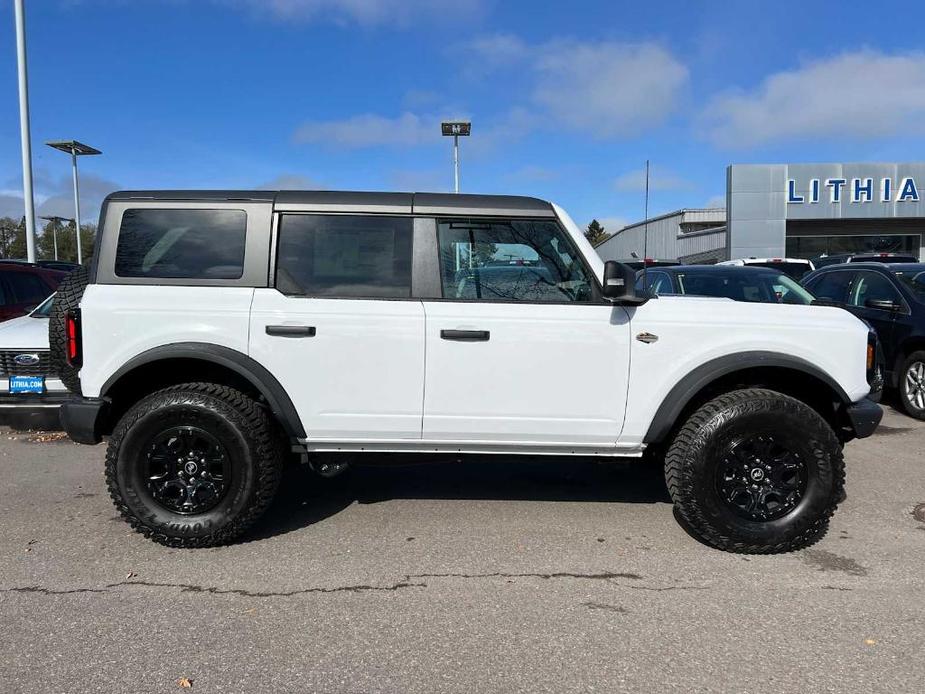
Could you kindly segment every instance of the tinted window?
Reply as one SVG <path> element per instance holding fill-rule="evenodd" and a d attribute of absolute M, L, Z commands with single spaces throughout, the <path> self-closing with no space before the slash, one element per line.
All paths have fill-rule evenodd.
<path fill-rule="evenodd" d="M 439 222 L 438 229 L 441 272 L 444 298 L 469 300 L 555 302 L 588 301 L 592 299 L 592 284 L 577 252 L 556 222 L 523 220 L 490 222 L 458 220 Z"/>
<path fill-rule="evenodd" d="M 897 291 L 886 277 L 876 272 L 864 271 L 858 273 L 851 290 L 850 305 L 863 307 L 868 300 L 880 300 L 898 303 L 902 300 Z"/>
<path fill-rule="evenodd" d="M 52 292 L 38 276 L 23 272 L 9 272 L 3 274 L 12 295 L 9 303 L 19 304 L 36 303 L 45 299 Z"/>
<path fill-rule="evenodd" d="M 239 279 L 243 273 L 246 231 L 246 214 L 243 210 L 169 209 L 152 209 L 128 209 L 123 214 L 116 254 L 115 275 L 126 277 L 220 279 Z"/>
<path fill-rule="evenodd" d="M 818 299 L 824 299 L 842 303 L 847 302 L 848 285 L 856 273 L 845 271 L 827 272 L 826 273 L 811 279 L 806 286 Z"/>
<path fill-rule="evenodd" d="M 400 217 L 299 215 L 284 215 L 280 223 L 277 262 L 276 287 L 285 294 L 291 295 L 339 297 L 408 298 L 411 294 L 412 219 Z"/>
<path fill-rule="evenodd" d="M 648 285 L 649 293 L 656 295 L 670 295 L 674 294 L 671 279 L 666 273 L 657 271 L 648 270 L 644 273 L 640 272 L 636 284 L 637 291 L 642 291 L 644 280 Z"/>
<path fill-rule="evenodd" d="M 921 266 L 916 266 L 908 271 L 898 271 L 894 272 L 895 276 L 912 292 L 919 301 L 925 302 L 925 270 L 921 270 Z"/>

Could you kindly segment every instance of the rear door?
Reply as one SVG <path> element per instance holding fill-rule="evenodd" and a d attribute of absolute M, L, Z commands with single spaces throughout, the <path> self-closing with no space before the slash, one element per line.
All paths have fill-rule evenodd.
<path fill-rule="evenodd" d="M 426 383 L 424 403 L 423 439 L 438 441 L 465 442 L 473 446 L 512 443 L 555 449 L 563 446 L 614 447 L 623 425 L 629 360 L 629 321 L 627 311 L 598 299 L 597 282 L 558 223 L 552 220 L 502 220 L 442 219 L 437 224 L 440 299 L 424 299 L 426 315 Z"/>
<path fill-rule="evenodd" d="M 320 443 L 327 441 L 420 439 L 424 382 L 424 311 L 420 300 L 412 299 L 411 273 L 414 223 L 409 216 L 283 213 L 279 216 L 272 287 L 255 289 L 251 315 L 250 354 L 272 372 L 288 392 L 300 416 L 310 442 Z"/>

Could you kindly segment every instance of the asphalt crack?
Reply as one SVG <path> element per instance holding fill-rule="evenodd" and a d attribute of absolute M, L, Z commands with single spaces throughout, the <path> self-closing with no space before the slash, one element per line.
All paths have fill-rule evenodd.
<path fill-rule="evenodd" d="M 596 580 L 610 582 L 614 585 L 628 589 L 658 592 L 677 590 L 709 590 L 706 586 L 675 585 L 671 586 L 651 586 L 623 582 L 644 580 L 642 575 L 628 572 L 605 572 L 588 573 L 566 572 L 531 572 L 515 573 L 503 572 L 481 573 L 434 573 L 408 574 L 394 583 L 385 585 L 357 584 L 329 587 L 315 587 L 296 589 L 289 591 L 255 591 L 237 588 L 225 588 L 185 583 L 126 580 L 108 584 L 100 588 L 80 588 L 60 590 L 38 586 L 13 587 L 0 589 L 0 593 L 16 592 L 49 595 L 64 595 L 82 593 L 107 593 L 116 589 L 132 587 L 174 589 L 184 593 L 204 593 L 214 595 L 234 595 L 247 598 L 282 598 L 308 594 L 323 594 L 377 592 L 395 592 L 406 589 L 429 587 L 426 579 L 456 578 L 465 580 L 504 579 L 515 579 L 519 578 L 548 580 L 561 579 Z"/>

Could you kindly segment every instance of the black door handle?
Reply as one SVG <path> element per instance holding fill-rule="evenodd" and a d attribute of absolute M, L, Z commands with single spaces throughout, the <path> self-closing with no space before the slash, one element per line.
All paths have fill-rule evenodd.
<path fill-rule="evenodd" d="M 458 341 L 488 341 L 490 338 L 490 332 L 486 330 L 441 330 L 440 335 L 442 339 Z"/>
<path fill-rule="evenodd" d="M 314 337 L 316 334 L 316 328 L 312 326 L 280 325 L 268 325 L 266 328 L 266 334 L 271 336 L 292 337 Z"/>

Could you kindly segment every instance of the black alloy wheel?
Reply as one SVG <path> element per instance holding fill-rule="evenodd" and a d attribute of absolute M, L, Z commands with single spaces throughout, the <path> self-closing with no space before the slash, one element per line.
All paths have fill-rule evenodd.
<path fill-rule="evenodd" d="M 726 506 L 742 518 L 757 522 L 771 521 L 783 517 L 797 506 L 805 493 L 808 479 L 806 465 L 799 453 L 792 450 L 771 433 L 749 437 L 733 442 L 717 467 L 716 484 L 717 491 Z"/>
<path fill-rule="evenodd" d="M 146 456 L 148 480 L 147 486 L 154 500 L 168 510 L 183 514 L 196 514 L 208 511 L 221 501 L 228 489 L 227 451 L 217 438 L 200 428 L 189 426 L 176 426 L 164 430 L 153 436 Z"/>

